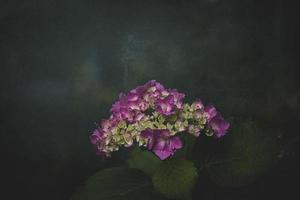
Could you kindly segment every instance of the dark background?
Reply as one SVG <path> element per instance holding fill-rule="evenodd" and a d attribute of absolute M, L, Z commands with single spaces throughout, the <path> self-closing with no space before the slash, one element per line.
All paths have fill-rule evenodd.
<path fill-rule="evenodd" d="M 122 163 L 124 158 L 117 156 L 104 162 L 95 155 L 88 139 L 89 131 L 94 128 L 94 122 L 107 117 L 110 104 L 117 98 L 118 93 L 144 83 L 153 78 L 167 86 L 186 92 L 188 101 L 198 96 L 205 102 L 212 102 L 221 110 L 225 117 L 236 116 L 251 116 L 275 129 L 274 134 L 283 146 L 290 145 L 283 153 L 283 157 L 273 170 L 255 184 L 238 189 L 215 188 L 216 199 L 244 199 L 249 196 L 267 198 L 287 198 L 298 194 L 299 170 L 299 151 L 296 147 L 298 140 L 299 81 L 297 72 L 298 62 L 296 46 L 299 34 L 297 8 L 290 1 L 278 0 L 207 0 L 115 1 L 86 0 L 58 1 L 0 1 L 0 67 L 1 88 L 0 101 L 2 118 L 0 123 L 1 167 L 1 181 L 4 185 L 1 199 L 68 199 L 82 181 L 98 169 Z"/>

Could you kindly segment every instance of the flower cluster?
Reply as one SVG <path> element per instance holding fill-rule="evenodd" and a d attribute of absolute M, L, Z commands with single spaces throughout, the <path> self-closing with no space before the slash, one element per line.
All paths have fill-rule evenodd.
<path fill-rule="evenodd" d="M 221 115 L 214 106 L 210 105 L 204 106 L 201 100 L 197 100 L 191 104 L 184 103 L 185 94 L 179 92 L 175 89 L 167 89 L 162 85 L 154 80 L 152 80 L 143 85 L 132 90 L 127 94 L 120 93 L 119 100 L 112 105 L 110 117 L 102 121 L 99 125 L 93 132 L 90 137 L 91 142 L 95 147 L 97 154 L 110 157 L 112 152 L 119 150 L 120 146 L 129 147 L 136 143 L 140 146 L 143 146 L 154 152 L 161 160 L 163 160 L 174 154 L 176 150 L 182 148 L 182 143 L 178 135 L 180 133 L 187 134 L 191 134 L 197 137 L 202 133 L 210 136 L 214 135 L 218 138 L 225 135 L 229 127 L 229 123 L 223 119 Z"/>

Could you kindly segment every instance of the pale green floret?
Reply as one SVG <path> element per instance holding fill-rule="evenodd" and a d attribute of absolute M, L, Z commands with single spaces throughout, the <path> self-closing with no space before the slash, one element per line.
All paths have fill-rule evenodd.
<path fill-rule="evenodd" d="M 163 124 L 158 122 L 153 122 L 154 127 L 158 129 L 166 129 L 167 128 L 166 125 Z"/>
<path fill-rule="evenodd" d="M 117 127 L 121 129 L 122 127 L 122 129 L 126 129 L 127 125 L 125 121 L 120 121 L 117 126 Z"/>
<path fill-rule="evenodd" d="M 165 118 L 161 115 L 160 115 L 157 117 L 157 121 L 162 124 L 165 122 Z"/>
<path fill-rule="evenodd" d="M 193 112 L 193 118 L 197 119 L 198 120 L 204 117 L 202 116 L 204 115 L 202 111 L 198 110 L 197 110 Z"/>
<path fill-rule="evenodd" d="M 180 117 L 184 119 L 189 119 L 193 118 L 193 109 L 191 109 L 190 105 L 186 104 L 184 104 L 182 112 L 180 113 Z"/>
<path fill-rule="evenodd" d="M 213 136 L 214 135 L 213 131 L 212 131 L 208 129 L 205 130 L 205 135 L 208 136 Z"/>
<path fill-rule="evenodd" d="M 133 137 L 135 137 L 139 136 L 140 132 L 136 130 L 134 130 L 130 132 Z"/>
<path fill-rule="evenodd" d="M 157 118 L 162 115 L 159 114 L 161 113 L 159 113 L 155 111 L 152 113 L 151 119 L 152 118 Z"/>
<path fill-rule="evenodd" d="M 188 117 L 188 113 L 183 111 L 184 112 L 180 113 L 180 117 L 184 119 L 187 119 Z"/>
<path fill-rule="evenodd" d="M 199 119 L 199 124 L 205 125 L 207 123 L 207 119 L 203 116 L 203 117 Z"/>
<path fill-rule="evenodd" d="M 139 130 L 143 130 L 148 128 L 152 129 L 155 128 L 153 122 L 149 121 L 143 121 L 145 122 L 141 122 L 140 127 L 141 129 Z"/>
<path fill-rule="evenodd" d="M 195 110 L 190 106 L 190 105 L 186 103 L 185 105 L 184 103 L 183 110 L 183 111 L 187 112 L 191 112 Z"/>
<path fill-rule="evenodd" d="M 139 146 L 146 146 L 147 145 L 147 141 L 143 140 L 139 140 L 138 143 Z"/>
<path fill-rule="evenodd" d="M 177 120 L 174 125 L 175 130 L 179 132 L 181 132 L 185 130 L 188 126 L 188 122 L 186 120 L 184 121 Z"/>
<path fill-rule="evenodd" d="M 188 132 L 194 135 L 199 135 L 200 133 L 200 128 L 199 127 L 192 124 L 190 126 L 189 124 L 188 131 Z"/>
<path fill-rule="evenodd" d="M 110 130 L 112 136 L 113 135 L 117 135 L 119 131 L 118 127 L 115 127 Z"/>
<path fill-rule="evenodd" d="M 127 127 L 126 131 L 129 132 L 134 130 L 135 129 L 134 125 L 130 124 L 127 126 Z"/>
<path fill-rule="evenodd" d="M 139 136 L 137 136 L 136 138 L 136 142 L 137 141 L 139 146 L 146 146 L 147 144 L 147 139 L 142 138 Z"/>
<path fill-rule="evenodd" d="M 173 128 L 173 125 L 169 123 L 167 123 L 166 127 L 170 130 L 174 129 Z"/>
<path fill-rule="evenodd" d="M 110 143 L 111 139 L 111 137 L 107 137 L 106 139 L 105 137 L 104 144 L 107 145 Z"/>
<path fill-rule="evenodd" d="M 177 134 L 178 132 L 174 130 L 170 130 L 170 135 L 173 136 Z"/>
<path fill-rule="evenodd" d="M 173 123 L 177 120 L 177 116 L 175 115 L 171 115 L 168 120 L 169 122 Z"/>
<path fill-rule="evenodd" d="M 134 138 L 133 137 L 130 133 L 125 133 L 123 137 L 125 142 L 126 147 L 127 146 L 131 146 L 133 143 Z"/>

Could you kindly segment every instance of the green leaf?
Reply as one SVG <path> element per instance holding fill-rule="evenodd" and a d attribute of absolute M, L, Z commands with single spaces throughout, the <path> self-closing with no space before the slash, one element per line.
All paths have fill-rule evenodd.
<path fill-rule="evenodd" d="M 129 158 L 127 161 L 127 165 L 131 168 L 139 169 L 148 175 L 151 176 L 157 168 L 162 162 L 160 159 L 151 152 L 146 150 L 143 150 L 138 147 L 135 148 L 131 150 Z"/>
<path fill-rule="evenodd" d="M 163 162 L 160 166 L 156 171 L 152 178 L 153 185 L 156 190 L 168 198 L 177 199 L 187 199 L 191 197 L 191 192 L 195 185 L 198 175 L 197 170 L 194 165 L 193 162 L 181 159 L 171 159 Z"/>
<path fill-rule="evenodd" d="M 277 151 L 275 140 L 275 138 L 267 135 L 254 121 L 248 120 L 248 121 L 232 123 L 232 127 L 228 135 L 228 138 L 224 138 L 224 154 L 220 157 L 206 164 L 210 177 L 217 185 L 229 187 L 240 187 L 251 183 L 257 179 L 261 175 L 268 170 L 275 160 Z"/>
<path fill-rule="evenodd" d="M 141 171 L 124 167 L 115 167 L 113 168 L 105 169 L 100 171 L 96 173 L 87 180 L 85 186 L 72 196 L 70 200 L 129 200 L 137 200 L 144 199 L 148 200 L 153 199 L 162 199 L 157 194 L 153 192 L 151 181 Z"/>

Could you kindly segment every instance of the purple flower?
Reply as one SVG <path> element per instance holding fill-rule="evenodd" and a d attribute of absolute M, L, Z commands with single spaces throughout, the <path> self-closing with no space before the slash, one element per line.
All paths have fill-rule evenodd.
<path fill-rule="evenodd" d="M 148 82 L 143 86 L 146 88 L 144 95 L 143 93 L 143 99 L 150 103 L 151 102 L 153 102 L 160 98 L 162 95 L 163 91 L 165 91 L 164 86 L 157 82 L 158 81 L 152 80 Z"/>
<path fill-rule="evenodd" d="M 112 128 L 118 123 L 118 120 L 113 116 L 112 116 L 108 119 L 102 120 L 101 123 L 101 127 L 103 132 L 107 132 Z"/>
<path fill-rule="evenodd" d="M 134 93 L 138 95 L 140 97 L 142 97 L 146 90 L 147 89 L 145 85 L 141 85 L 143 86 L 139 86 L 131 90 L 130 93 Z"/>
<path fill-rule="evenodd" d="M 208 121 L 208 122 L 214 117 L 217 115 L 217 111 L 215 107 L 213 105 L 209 105 L 204 108 L 204 113 Z"/>
<path fill-rule="evenodd" d="M 175 106 L 174 101 L 174 97 L 171 95 L 168 96 L 163 99 L 158 99 L 156 102 L 156 111 L 162 114 L 162 115 L 166 115 L 167 116 L 175 113 L 174 108 Z"/>
<path fill-rule="evenodd" d="M 122 108 L 123 110 L 127 108 L 128 106 L 127 98 L 125 94 L 124 93 L 120 93 L 119 98 L 120 99 L 113 104 L 111 109 L 109 110 L 114 114 L 119 114 L 121 112 Z"/>
<path fill-rule="evenodd" d="M 140 112 L 134 112 L 134 116 L 133 121 L 134 122 L 140 121 L 145 115 L 144 113 Z"/>
<path fill-rule="evenodd" d="M 147 129 L 141 132 L 141 137 L 147 139 L 148 139 L 148 141 L 147 148 L 152 151 L 162 160 L 163 160 L 174 154 L 176 150 L 182 148 L 182 143 L 179 137 L 170 136 L 170 134 L 169 130 L 165 129 Z"/>
<path fill-rule="evenodd" d="M 128 104 L 128 108 L 130 108 L 132 110 L 140 110 L 140 106 L 139 101 L 129 101 Z"/>
<path fill-rule="evenodd" d="M 212 129 L 216 136 L 217 137 L 219 138 L 225 135 L 227 132 L 230 126 L 229 122 L 225 121 L 222 116 L 219 113 L 211 119 L 208 125 Z"/>
<path fill-rule="evenodd" d="M 129 109 L 125 107 L 123 107 L 119 109 L 118 112 L 114 112 L 113 114 L 114 118 L 118 119 L 119 120 L 123 120 L 128 121 L 126 122 L 132 121 L 133 118 L 131 113 Z"/>
<path fill-rule="evenodd" d="M 162 91 L 164 90 L 164 86 L 155 80 L 150 80 L 150 81 L 145 84 L 145 85 L 148 89 L 149 91 L 149 89 L 153 91 Z"/>
<path fill-rule="evenodd" d="M 140 98 L 138 94 L 134 92 L 130 92 L 126 97 L 127 101 L 130 102 L 135 102 Z"/>
<path fill-rule="evenodd" d="M 97 155 L 106 156 L 106 154 L 103 150 L 105 147 L 105 135 L 102 129 L 101 130 L 99 126 L 98 128 L 93 131 L 92 135 L 89 136 L 89 138 L 91 142 L 94 146 L 94 148 L 96 151 L 96 153 Z"/>
<path fill-rule="evenodd" d="M 182 148 L 182 143 L 179 137 L 172 137 L 168 139 L 160 138 L 159 137 L 156 143 L 156 144 L 153 149 L 152 149 L 155 154 L 162 160 L 164 160 L 175 153 L 176 150 Z"/>
<path fill-rule="evenodd" d="M 111 110 L 113 117 L 114 118 L 118 120 L 123 120 L 130 123 L 134 122 L 134 111 L 139 109 L 139 105 L 134 102 L 128 102 L 126 98 L 122 97 L 123 98 L 116 102 L 115 102 L 112 107 Z"/>
<path fill-rule="evenodd" d="M 135 110 L 144 111 L 148 109 L 149 108 L 149 104 L 145 101 L 140 99 L 139 100 L 133 101 L 129 101 L 128 104 L 128 108 L 131 110 Z"/>
<path fill-rule="evenodd" d="M 151 81 L 142 86 L 138 86 L 138 87 L 130 91 L 127 95 L 123 93 L 122 92 L 119 96 L 119 100 L 115 102 L 110 110 L 111 111 L 113 116 L 119 120 L 123 120 L 130 123 L 133 123 L 140 120 L 142 116 L 140 112 L 142 112 L 146 111 L 149 107 L 149 102 L 148 102 L 143 98 L 149 88 L 149 87 L 153 87 L 155 91 L 157 87 L 158 88 L 162 88 L 162 86 L 158 83 L 154 81 Z"/>
<path fill-rule="evenodd" d="M 178 109 L 181 109 L 183 105 L 183 100 L 185 96 L 185 94 L 181 93 L 179 93 L 176 89 L 172 89 L 170 90 L 169 91 L 170 95 L 172 95 L 173 96 L 174 104 Z"/>
<path fill-rule="evenodd" d="M 103 139 L 104 134 L 102 129 L 98 128 L 94 130 L 92 134 L 89 138 L 90 138 L 91 143 L 95 145 L 96 144 Z"/>
<path fill-rule="evenodd" d="M 195 110 L 199 110 L 204 108 L 204 106 L 201 100 L 199 99 L 198 99 L 192 103 L 191 107 Z"/>
<path fill-rule="evenodd" d="M 152 151 L 162 160 L 166 159 L 175 153 L 178 149 L 182 148 L 182 143 L 179 137 L 174 135 L 182 131 L 186 131 L 198 137 L 204 127 L 208 127 L 210 131 L 209 133 L 213 132 L 218 138 L 225 135 L 230 126 L 217 111 L 213 105 L 203 106 L 202 100 L 196 100 L 190 107 L 189 104 L 183 105 L 185 94 L 179 92 L 175 89 L 167 89 L 155 80 L 151 80 L 145 84 L 137 87 L 131 90 L 126 94 L 120 93 L 118 100 L 114 102 L 110 110 L 111 114 L 110 118 L 102 121 L 99 127 L 93 131 L 89 138 L 96 150 L 97 155 L 110 156 L 112 152 L 117 151 L 121 146 L 130 147 L 136 142 L 143 142 L 140 144 L 146 144 L 148 149 Z M 162 115 L 167 116 L 175 114 L 173 121 L 173 117 L 162 118 L 157 120 L 153 112 L 153 109 Z M 132 126 L 137 130 L 145 130 L 137 134 L 131 132 L 129 128 L 131 123 L 137 123 Z M 159 125 L 167 125 L 168 129 L 144 129 L 148 127 L 162 127 Z M 174 128 L 171 135 L 170 126 Z M 142 141 L 139 141 L 139 135 Z M 183 110 L 184 105 L 186 109 Z"/>

